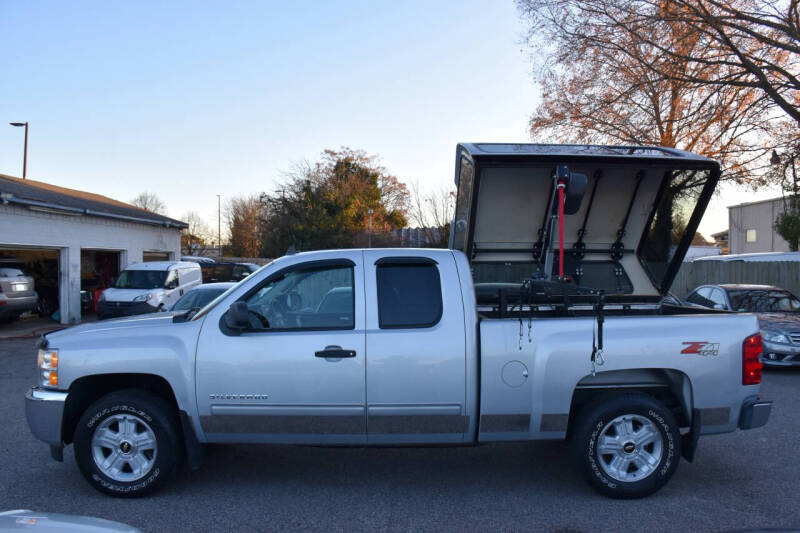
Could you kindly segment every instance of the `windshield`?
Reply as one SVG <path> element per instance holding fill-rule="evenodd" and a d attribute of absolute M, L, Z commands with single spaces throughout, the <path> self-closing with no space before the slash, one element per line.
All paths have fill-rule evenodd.
<path fill-rule="evenodd" d="M 795 312 L 800 310 L 800 301 L 793 295 L 787 291 L 781 290 L 728 290 L 728 293 L 732 309 L 736 311 L 755 312 Z"/>
<path fill-rule="evenodd" d="M 173 311 L 182 311 L 202 308 L 218 296 L 226 291 L 224 290 L 226 289 L 219 288 L 215 289 L 197 289 L 189 291 L 176 302 L 170 310 Z"/>
<path fill-rule="evenodd" d="M 163 288 L 166 280 L 167 271 L 145 270 L 125 270 L 120 275 L 113 287 L 123 289 L 150 289 Z"/>

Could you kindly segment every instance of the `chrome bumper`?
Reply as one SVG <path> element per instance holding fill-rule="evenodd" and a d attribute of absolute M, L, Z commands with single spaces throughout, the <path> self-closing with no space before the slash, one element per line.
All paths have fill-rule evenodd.
<path fill-rule="evenodd" d="M 26 416 L 30 430 L 36 438 L 50 445 L 54 458 L 58 458 L 63 447 L 62 436 L 62 425 L 63 415 L 67 393 L 58 391 L 52 391 L 35 387 L 26 392 Z"/>
<path fill-rule="evenodd" d="M 748 400 L 743 405 L 740 413 L 739 428 L 744 430 L 748 429 L 752 429 L 764 426 L 767 422 L 771 412 L 772 402 L 760 400 Z"/>

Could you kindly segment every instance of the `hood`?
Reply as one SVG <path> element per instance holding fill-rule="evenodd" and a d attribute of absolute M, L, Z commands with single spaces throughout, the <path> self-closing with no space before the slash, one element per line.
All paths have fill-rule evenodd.
<path fill-rule="evenodd" d="M 128 330 L 163 325 L 173 322 L 173 313 L 168 313 L 158 312 L 102 321 L 82 324 L 53 332 L 45 335 L 45 339 L 48 343 L 57 342 L 62 339 L 75 336 L 115 330 Z"/>
<path fill-rule="evenodd" d="M 159 288 L 153 289 L 123 289 L 111 287 L 104 290 L 103 295 L 107 301 L 129 302 L 133 301 L 136 297 L 149 293 L 153 294 L 157 298 L 164 290 Z"/>
<path fill-rule="evenodd" d="M 776 329 L 786 333 L 795 332 L 800 332 L 800 315 L 793 313 L 759 313 L 757 315 L 760 327 L 770 329 Z"/>
<path fill-rule="evenodd" d="M 719 165 L 713 160 L 683 151 L 657 147 L 629 147 L 517 144 L 465 144 L 458 145 L 456 163 L 457 194 L 455 216 L 451 226 L 450 247 L 465 252 L 472 263 L 476 283 L 518 283 L 527 277 L 546 277 L 549 265 L 553 276 L 557 276 L 560 244 L 554 197 L 554 175 L 567 167 L 570 176 L 578 176 L 574 191 L 570 191 L 572 180 L 568 181 L 566 214 L 564 218 L 564 272 L 570 283 L 634 299 L 658 299 L 669 290 L 698 226 L 719 177 Z"/>

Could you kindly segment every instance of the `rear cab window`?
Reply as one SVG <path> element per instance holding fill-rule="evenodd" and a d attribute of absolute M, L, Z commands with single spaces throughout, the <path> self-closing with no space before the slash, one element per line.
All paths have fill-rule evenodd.
<path fill-rule="evenodd" d="M 383 258 L 376 265 L 376 273 L 379 327 L 383 329 L 414 328 L 427 328 L 435 326 L 441 319 L 443 307 L 440 275 L 436 262 L 423 258 Z"/>

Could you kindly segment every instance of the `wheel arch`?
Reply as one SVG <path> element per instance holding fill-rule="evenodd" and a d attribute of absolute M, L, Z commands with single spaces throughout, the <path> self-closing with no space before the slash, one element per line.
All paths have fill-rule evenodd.
<path fill-rule="evenodd" d="M 586 375 L 575 385 L 570 406 L 570 429 L 577 416 L 586 405 L 599 397 L 625 392 L 637 392 L 653 396 L 672 411 L 680 427 L 689 427 L 692 421 L 693 397 L 691 381 L 687 375 L 679 370 L 663 368 L 641 368 L 638 369 L 615 370 Z"/>
<path fill-rule="evenodd" d="M 170 407 L 174 409 L 175 415 L 179 417 L 179 407 L 173 388 L 167 380 L 159 375 L 143 373 L 112 373 L 108 374 L 97 374 L 80 377 L 70 384 L 62 421 L 62 441 L 67 444 L 73 442 L 75 429 L 82 414 L 93 402 L 110 393 L 126 389 L 139 389 L 148 391 L 155 394 L 167 402 Z M 177 430 L 181 431 L 180 423 Z"/>

